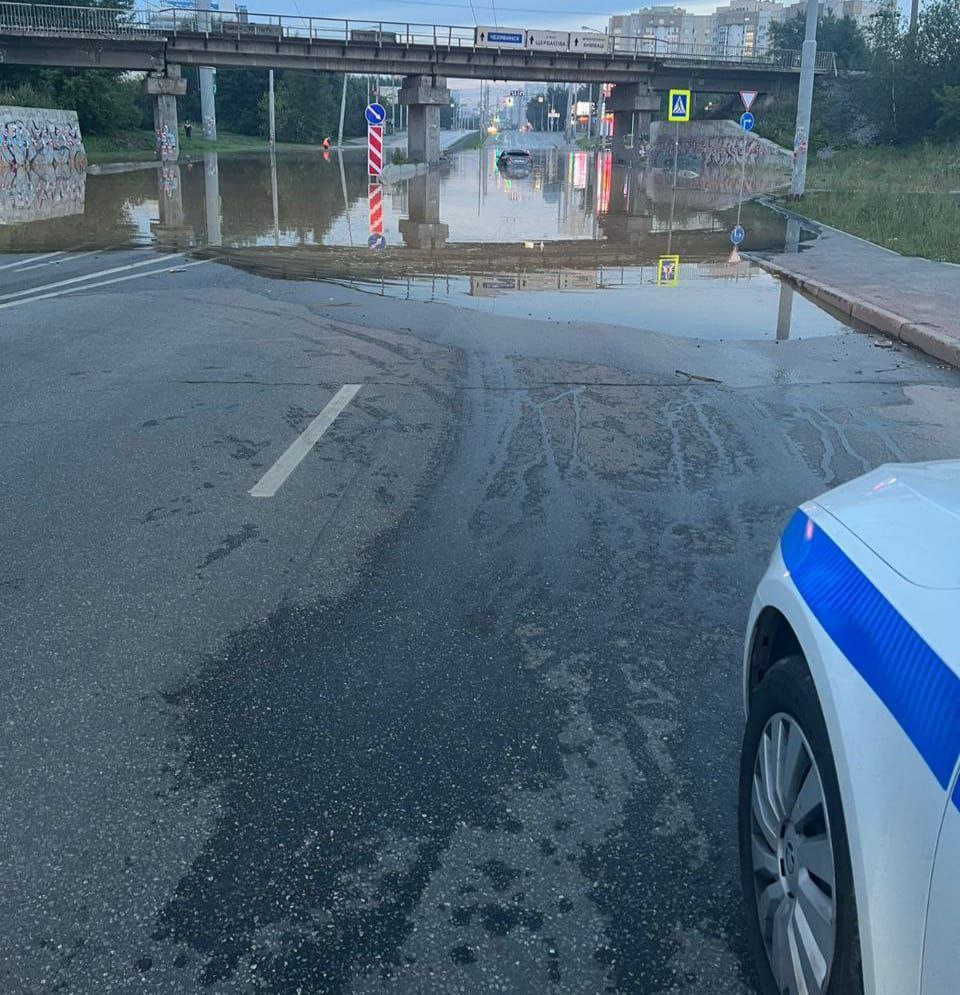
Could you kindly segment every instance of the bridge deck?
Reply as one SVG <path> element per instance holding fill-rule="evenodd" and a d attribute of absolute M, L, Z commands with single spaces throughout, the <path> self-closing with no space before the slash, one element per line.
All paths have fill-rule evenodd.
<path fill-rule="evenodd" d="M 606 52 L 593 53 L 477 47 L 473 27 L 274 15 L 230 14 L 169 9 L 124 10 L 0 2 L 0 52 L 7 63 L 160 70 L 167 63 L 233 68 L 250 67 L 303 69 L 361 74 L 440 75 L 449 77 L 540 81 L 631 82 L 646 79 L 657 89 L 688 82 L 699 88 L 727 89 L 751 85 L 761 89 L 798 75 L 801 57 L 798 52 L 668 44 L 656 38 L 609 38 Z M 818 54 L 818 71 L 833 71 L 835 61 L 831 53 Z"/>

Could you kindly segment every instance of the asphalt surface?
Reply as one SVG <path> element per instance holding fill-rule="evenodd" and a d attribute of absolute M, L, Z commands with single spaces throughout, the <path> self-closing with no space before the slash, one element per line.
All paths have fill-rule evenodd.
<path fill-rule="evenodd" d="M 743 944 L 734 829 L 743 627 L 753 587 L 794 505 L 885 461 L 957 457 L 960 409 L 957 374 L 906 349 L 879 348 L 862 333 L 782 342 L 709 342 L 605 325 L 501 319 L 448 306 L 397 301 L 330 284 L 273 281 L 221 265 L 133 252 L 52 262 L 0 259 L 0 315 L 0 619 L 6 691 L 0 699 L 0 992 L 616 992 L 730 995 L 754 990 Z M 345 383 L 361 389 L 271 499 L 249 491 Z M 49 284 L 87 274 L 82 286 L 135 273 L 151 275 L 40 300 Z M 151 265 L 104 276 L 102 271 L 149 259 Z"/>

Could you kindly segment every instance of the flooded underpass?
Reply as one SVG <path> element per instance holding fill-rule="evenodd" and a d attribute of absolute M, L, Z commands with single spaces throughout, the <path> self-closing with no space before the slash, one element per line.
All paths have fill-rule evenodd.
<path fill-rule="evenodd" d="M 953 372 L 847 328 L 731 251 L 730 230 L 741 220 L 745 253 L 804 248 L 806 235 L 754 199 L 782 181 L 762 164 L 739 171 L 692 145 L 634 167 L 534 134 L 448 155 L 438 169 L 370 185 L 360 152 L 212 155 L 175 165 L 97 166 L 30 192 L 19 182 L 0 191 L 0 483 L 4 523 L 0 597 L 5 673 L 2 840 L 8 841 L 0 906 L 0 987 L 3 991 L 272 993 L 618 992 L 633 995 L 751 995 L 757 989 L 742 922 L 736 812 L 744 625 L 754 590 L 785 523 L 800 503 L 885 461 L 948 458 L 959 444 L 960 406 Z M 530 163 L 501 169 L 501 148 L 528 143 Z"/>
<path fill-rule="evenodd" d="M 787 242 L 786 220 L 749 199 L 781 188 L 785 172 L 768 164 L 746 170 L 716 165 L 701 147 L 683 153 L 675 164 L 654 146 L 646 167 L 616 165 L 612 152 L 586 152 L 538 136 L 528 164 L 500 167 L 497 156 L 512 142 L 522 147 L 524 135 L 473 151 L 450 154 L 438 168 L 410 176 L 411 168 L 389 167 L 386 183 L 370 183 L 361 153 L 207 154 L 196 162 L 91 166 L 85 174 L 20 196 L 20 204 L 0 211 L 0 250 L 93 252 L 145 247 L 191 251 L 268 277 L 332 281 L 367 292 L 405 300 L 440 301 L 494 315 L 574 322 L 586 319 L 686 336 L 722 339 L 836 334 L 844 327 L 746 260 L 731 255 L 730 230 L 742 220 L 746 233 L 742 251 L 782 250 Z M 662 260 L 673 268 L 665 281 Z"/>

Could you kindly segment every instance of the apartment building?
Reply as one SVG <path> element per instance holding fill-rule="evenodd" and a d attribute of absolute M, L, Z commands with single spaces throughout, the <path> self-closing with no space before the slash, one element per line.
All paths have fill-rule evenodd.
<path fill-rule="evenodd" d="M 713 17 L 713 43 L 721 49 L 735 49 L 750 53 L 762 51 L 770 45 L 770 25 L 784 18 L 785 7 L 774 0 L 732 0 L 725 6 L 718 7 Z"/>
<path fill-rule="evenodd" d="M 731 0 L 726 5 L 718 7 L 713 14 L 693 14 L 681 7 L 657 5 L 630 13 L 611 16 L 607 31 L 614 36 L 653 39 L 664 43 L 688 46 L 712 46 L 719 50 L 741 50 L 748 53 L 764 51 L 772 42 L 770 31 L 772 24 L 799 14 L 805 15 L 806 7 L 805 0 L 786 5 L 776 0 Z M 820 0 L 821 15 L 829 13 L 837 17 L 852 17 L 864 31 L 868 28 L 872 18 L 889 0 Z"/>
<path fill-rule="evenodd" d="M 824 0 L 819 4 L 820 16 L 830 14 L 837 18 L 849 17 L 855 21 L 862 30 L 866 31 L 872 23 L 872 18 L 888 5 L 888 0 Z M 806 10 L 806 4 L 801 0 L 786 7 L 784 13 L 786 20 L 798 15 L 805 16 Z"/>

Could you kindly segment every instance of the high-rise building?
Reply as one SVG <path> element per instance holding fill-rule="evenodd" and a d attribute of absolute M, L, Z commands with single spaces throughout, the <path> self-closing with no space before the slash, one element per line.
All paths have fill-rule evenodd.
<path fill-rule="evenodd" d="M 731 0 L 730 4 L 718 8 L 713 16 L 713 41 L 720 51 L 739 50 L 749 54 L 763 51 L 770 46 L 770 25 L 784 18 L 785 7 L 774 0 Z"/>
<path fill-rule="evenodd" d="M 613 35 L 654 40 L 669 45 L 677 45 L 683 38 L 684 19 L 692 17 L 682 7 L 665 6 L 650 7 L 627 15 L 614 15 L 609 21 L 609 33 Z"/>
<path fill-rule="evenodd" d="M 680 7 L 657 5 L 626 14 L 611 16 L 607 32 L 615 38 L 638 38 L 657 45 L 712 48 L 719 53 L 734 50 L 750 54 L 764 51 L 772 45 L 771 24 L 799 15 L 805 16 L 806 4 L 804 0 L 786 6 L 777 0 L 731 0 L 726 5 L 718 7 L 713 14 L 693 14 Z M 892 0 L 820 0 L 820 13 L 839 17 L 850 17 L 865 31 L 870 26 L 872 17 Z"/>
<path fill-rule="evenodd" d="M 872 23 L 872 18 L 887 6 L 886 0 L 821 0 L 819 5 L 820 15 L 829 14 L 837 18 L 849 17 L 857 23 L 861 30 L 866 31 Z M 806 4 L 802 0 L 787 6 L 784 11 L 785 18 L 789 19 L 798 15 L 805 16 L 806 10 Z"/>

